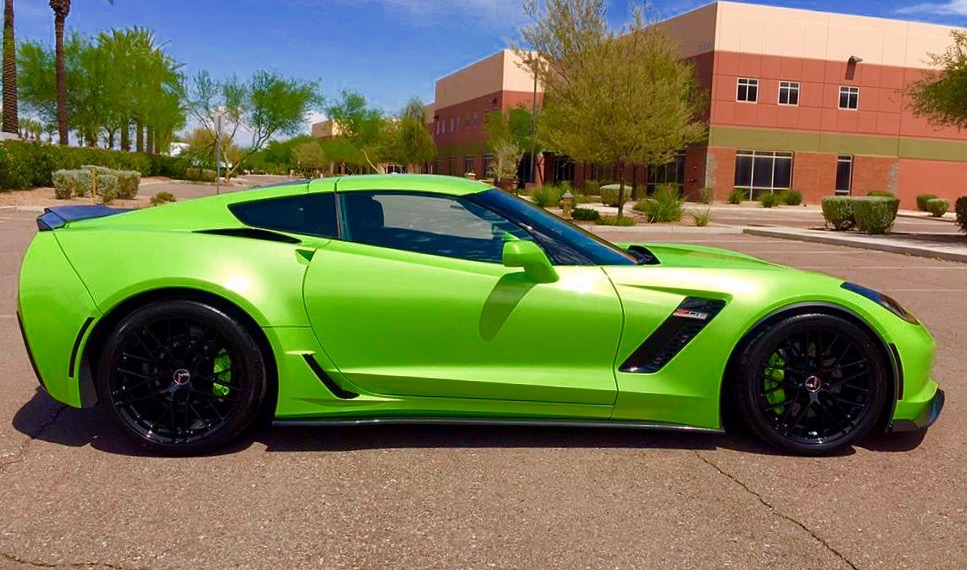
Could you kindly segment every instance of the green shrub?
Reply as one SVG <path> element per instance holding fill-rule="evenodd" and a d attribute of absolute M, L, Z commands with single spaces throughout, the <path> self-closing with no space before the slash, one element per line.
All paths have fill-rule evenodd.
<path fill-rule="evenodd" d="M 623 216 L 619 218 L 618 216 L 600 216 L 596 223 L 599 225 L 610 226 L 632 226 L 636 225 L 636 220 L 630 216 Z"/>
<path fill-rule="evenodd" d="M 893 193 L 885 191 L 871 191 L 867 193 L 867 197 L 874 197 L 893 198 L 895 197 Z"/>
<path fill-rule="evenodd" d="M 96 189 L 97 195 L 102 203 L 108 204 L 117 199 L 120 189 L 120 181 L 119 177 L 113 174 L 102 173 L 98 172 L 96 176 Z"/>
<path fill-rule="evenodd" d="M 615 207 L 619 206 L 619 184 L 600 186 L 601 200 L 605 205 Z M 621 204 L 626 203 L 630 200 L 631 186 L 626 184 L 624 187 L 623 195 L 621 197 Z"/>
<path fill-rule="evenodd" d="M 63 170 L 59 170 L 54 172 L 52 176 L 55 196 L 56 199 L 70 199 L 76 192 L 76 178 L 72 175 L 71 171 Z"/>
<path fill-rule="evenodd" d="M 133 171 L 115 170 L 101 166 L 91 165 L 85 165 L 80 168 L 87 170 L 96 170 L 98 174 L 108 174 L 118 177 L 118 184 L 117 199 L 136 199 L 139 190 L 141 175 L 138 171 Z"/>
<path fill-rule="evenodd" d="M 960 228 L 965 233 L 967 233 L 967 196 L 963 196 L 958 198 L 955 203 L 956 222 Z"/>
<path fill-rule="evenodd" d="M 748 191 L 740 188 L 734 188 L 728 195 L 727 200 L 729 204 L 739 204 L 743 201 L 747 199 L 748 195 Z"/>
<path fill-rule="evenodd" d="M 115 170 L 136 171 L 143 176 L 166 176 L 174 178 L 184 178 L 186 169 L 190 164 L 185 156 L 177 158 L 143 153 L 117 151 L 86 147 L 67 147 L 31 141 L 2 141 L 0 145 L 0 190 L 14 190 L 53 185 L 53 172 L 60 170 L 76 170 L 85 165 L 95 165 Z"/>
<path fill-rule="evenodd" d="M 531 191 L 531 199 L 536 205 L 543 208 L 556 207 L 560 201 L 561 196 L 563 193 L 560 189 L 554 186 L 544 186 L 540 188 L 537 188 Z"/>
<path fill-rule="evenodd" d="M 214 170 L 197 168 L 198 167 L 191 167 L 185 169 L 185 179 L 193 181 L 211 182 L 215 182 L 217 174 Z"/>
<path fill-rule="evenodd" d="M 162 191 L 152 197 L 150 201 L 151 205 L 156 206 L 176 201 L 176 199 L 171 193 Z"/>
<path fill-rule="evenodd" d="M 801 205 L 803 200 L 802 193 L 793 189 L 782 191 L 779 195 L 781 204 L 796 206 Z"/>
<path fill-rule="evenodd" d="M 941 217 L 945 215 L 949 209 L 949 201 L 935 197 L 934 199 L 928 200 L 926 204 L 926 210 L 934 217 Z"/>
<path fill-rule="evenodd" d="M 600 219 L 600 214 L 597 210 L 589 208 L 575 208 L 572 212 L 572 216 L 574 220 L 585 221 L 596 221 Z"/>
<path fill-rule="evenodd" d="M 692 218 L 696 226 L 700 227 L 704 227 L 708 225 L 712 218 L 711 211 L 708 207 L 704 212 L 698 211 L 692 211 L 688 213 Z"/>
<path fill-rule="evenodd" d="M 924 212 L 928 212 L 927 203 L 930 200 L 938 198 L 938 196 L 933 194 L 921 194 L 916 196 L 916 202 L 918 210 Z"/>
<path fill-rule="evenodd" d="M 584 182 L 583 194 L 589 196 L 596 196 L 600 194 L 600 183 L 595 180 L 588 180 Z"/>
<path fill-rule="evenodd" d="M 713 188 L 705 187 L 707 188 L 702 188 L 699 192 L 699 199 L 702 203 L 707 204 L 713 204 L 715 196 L 715 192 Z"/>
<path fill-rule="evenodd" d="M 684 199 L 680 197 L 676 185 L 659 186 L 652 198 L 646 198 L 635 204 L 634 210 L 644 213 L 647 223 L 656 223 L 673 222 L 681 220 L 683 213 L 683 207 Z"/>
<path fill-rule="evenodd" d="M 884 234 L 893 226 L 898 210 L 900 201 L 894 198 L 879 196 L 869 196 L 853 200 L 852 208 L 857 229 L 870 234 Z"/>
<path fill-rule="evenodd" d="M 763 208 L 772 208 L 782 203 L 781 196 L 773 192 L 765 192 L 758 198 Z"/>
<path fill-rule="evenodd" d="M 851 229 L 856 224 L 853 213 L 853 204 L 854 198 L 849 196 L 828 196 L 822 198 L 821 203 L 823 216 L 827 227 L 839 231 L 843 231 Z"/>

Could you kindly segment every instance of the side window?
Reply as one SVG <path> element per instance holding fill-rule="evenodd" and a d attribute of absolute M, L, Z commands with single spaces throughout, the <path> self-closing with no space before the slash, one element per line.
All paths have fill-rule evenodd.
<path fill-rule="evenodd" d="M 230 211 L 243 223 L 253 227 L 314 236 L 338 238 L 334 193 L 317 193 L 259 200 L 233 204 L 229 206 Z"/>
<path fill-rule="evenodd" d="M 340 194 L 345 212 L 347 239 L 353 242 L 419 253 L 494 263 L 501 263 L 504 242 L 514 240 L 534 241 L 528 232 L 490 210 L 459 197 L 397 192 L 349 192 Z"/>

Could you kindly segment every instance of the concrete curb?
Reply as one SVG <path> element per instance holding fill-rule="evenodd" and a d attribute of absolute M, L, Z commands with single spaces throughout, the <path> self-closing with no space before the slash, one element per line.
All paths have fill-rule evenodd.
<path fill-rule="evenodd" d="M 863 236 L 852 236 L 846 237 L 808 233 L 810 230 L 799 231 L 780 229 L 746 228 L 743 233 L 754 236 L 775 238 L 849 247 L 929 258 L 956 262 L 967 263 L 967 246 L 955 249 L 949 248 L 925 247 L 879 241 L 877 238 L 871 238 Z"/>
<path fill-rule="evenodd" d="M 936 217 L 921 213 L 916 214 L 900 212 L 896 216 L 907 219 L 911 219 L 931 221 L 942 222 L 955 223 L 955 218 L 949 217 Z"/>

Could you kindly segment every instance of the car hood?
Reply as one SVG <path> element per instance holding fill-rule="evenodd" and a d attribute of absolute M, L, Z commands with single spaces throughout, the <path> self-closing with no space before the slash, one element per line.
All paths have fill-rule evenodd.
<path fill-rule="evenodd" d="M 738 269 L 791 270 L 787 267 L 773 263 L 745 254 L 720 248 L 703 246 L 663 243 L 641 243 L 639 244 L 618 244 L 625 249 L 634 246 L 643 247 L 652 253 L 662 266 L 677 268 L 705 268 Z"/>

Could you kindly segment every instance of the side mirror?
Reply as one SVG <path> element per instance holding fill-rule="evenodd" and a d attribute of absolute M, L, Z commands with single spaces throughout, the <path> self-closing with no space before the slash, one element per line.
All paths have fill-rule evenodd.
<path fill-rule="evenodd" d="M 559 277 L 545 254 L 538 245 L 530 241 L 512 241 L 504 244 L 502 255 L 502 262 L 505 267 L 522 267 L 526 275 L 535 281 L 541 283 L 552 283 L 557 281 Z"/>

